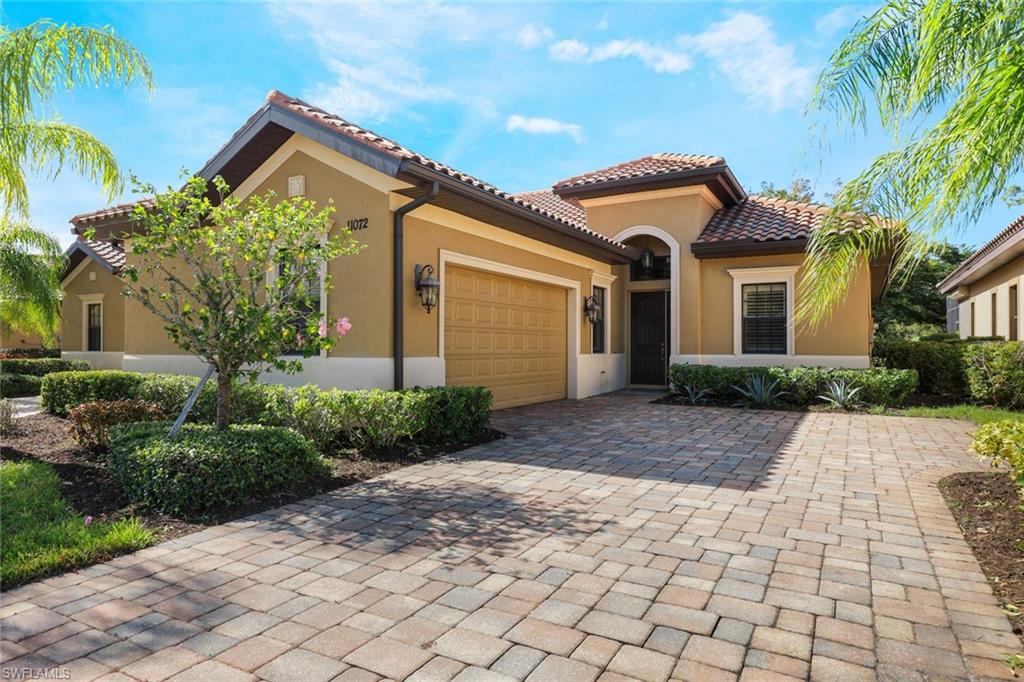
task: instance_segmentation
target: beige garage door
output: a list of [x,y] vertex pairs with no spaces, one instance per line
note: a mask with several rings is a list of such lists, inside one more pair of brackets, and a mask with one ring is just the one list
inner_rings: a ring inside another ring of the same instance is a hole
[[444,347],[447,385],[483,385],[493,390],[495,409],[564,398],[566,394],[566,291],[554,286],[447,265],[444,282]]

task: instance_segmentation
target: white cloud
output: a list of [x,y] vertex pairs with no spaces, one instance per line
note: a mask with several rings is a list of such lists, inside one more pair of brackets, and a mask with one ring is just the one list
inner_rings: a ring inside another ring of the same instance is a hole
[[528,23],[520,29],[516,36],[516,43],[521,47],[525,49],[532,49],[553,39],[554,35],[553,31],[547,26],[537,26],[532,23]]
[[810,91],[815,71],[813,67],[805,65],[797,58],[793,44],[780,43],[768,19],[748,12],[738,12],[724,20],[716,23],[700,34],[680,37],[677,42],[681,47],[691,47],[711,59],[721,73],[728,77],[731,83],[753,103],[766,105],[771,111],[803,105]]
[[423,2],[414,12],[400,11],[393,5],[385,3],[328,4],[287,2],[268,5],[271,16],[285,33],[297,41],[312,42],[333,78],[317,83],[304,96],[334,113],[358,122],[381,120],[415,102],[459,102],[488,112],[491,108],[476,95],[463,95],[457,90],[438,83],[423,65],[430,51],[484,40],[493,34],[496,25],[504,26],[509,17],[497,13],[479,14],[470,6]]
[[574,39],[567,39],[556,42],[549,47],[550,56],[558,61],[569,62],[581,62],[585,60],[589,52],[589,47],[581,41]]
[[581,126],[577,124],[562,122],[554,119],[541,117],[526,117],[516,114],[508,117],[506,124],[506,131],[511,132],[519,131],[534,134],[552,135],[564,134],[569,136],[578,143],[583,141],[583,131]]
[[841,31],[846,31],[853,27],[855,22],[863,16],[863,6],[842,5],[818,18],[815,23],[816,32],[820,38],[829,38]]
[[575,39],[569,39],[554,43],[549,49],[551,57],[559,61],[580,63],[585,62],[594,63],[623,58],[635,58],[657,73],[678,74],[690,68],[693,63],[685,53],[659,46],[640,40],[613,40],[593,46]]

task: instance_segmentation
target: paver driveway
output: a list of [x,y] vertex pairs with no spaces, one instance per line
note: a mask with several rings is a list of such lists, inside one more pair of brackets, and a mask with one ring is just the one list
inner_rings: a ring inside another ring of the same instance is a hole
[[786,679],[929,679],[1007,677],[1001,657],[1019,646],[933,483],[950,471],[980,467],[967,450],[967,425],[951,421],[675,407],[649,404],[650,396],[619,394],[577,403],[565,402],[501,412],[494,420],[513,437],[465,451],[446,461],[409,467],[380,478],[169,542],[95,567],[12,591],[2,598],[3,654],[10,668],[65,666],[77,681],[110,673],[109,679],[242,680],[418,679],[649,680]]

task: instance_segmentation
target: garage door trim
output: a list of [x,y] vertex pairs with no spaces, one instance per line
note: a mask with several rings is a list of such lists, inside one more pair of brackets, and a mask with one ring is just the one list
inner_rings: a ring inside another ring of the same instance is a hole
[[567,298],[566,321],[566,377],[567,381],[566,394],[569,399],[578,398],[578,383],[577,383],[582,314],[581,309],[581,287],[578,281],[452,251],[441,250],[439,260],[439,274],[441,289],[438,313],[438,354],[444,361],[444,326],[446,298],[445,276],[447,265],[461,266],[483,271],[556,286],[565,289]]

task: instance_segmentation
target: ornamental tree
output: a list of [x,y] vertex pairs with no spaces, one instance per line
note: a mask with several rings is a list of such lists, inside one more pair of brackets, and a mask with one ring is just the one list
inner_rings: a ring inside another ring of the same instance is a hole
[[[358,252],[360,246],[345,227],[332,227],[333,204],[321,207],[302,196],[278,200],[273,192],[241,200],[229,194],[228,184],[218,176],[209,183],[199,176],[188,179],[182,189],[156,193],[151,185],[140,185],[138,189],[155,197],[134,209],[129,264],[124,271],[126,297],[133,298],[164,322],[164,328],[175,345],[212,366],[217,374],[216,428],[223,429],[230,423],[232,386],[240,376],[254,381],[261,371],[272,368],[291,373],[302,370],[301,360],[328,348],[352,327],[347,318],[330,320],[319,311],[321,272],[333,258]],[[330,277],[324,274],[324,291],[330,290]]]

